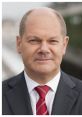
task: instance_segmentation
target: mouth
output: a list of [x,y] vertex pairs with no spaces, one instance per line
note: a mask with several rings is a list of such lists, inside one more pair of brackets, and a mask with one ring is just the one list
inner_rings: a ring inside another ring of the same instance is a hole
[[34,61],[41,63],[46,63],[50,61],[52,61],[52,59],[37,59]]

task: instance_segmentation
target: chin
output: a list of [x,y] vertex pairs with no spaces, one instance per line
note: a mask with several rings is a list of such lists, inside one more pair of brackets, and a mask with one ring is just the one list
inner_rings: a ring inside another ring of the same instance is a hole
[[39,65],[35,65],[31,66],[31,68],[34,72],[42,74],[48,74],[52,73],[57,70],[57,66],[53,64],[47,65],[49,64],[44,65],[46,64],[42,65],[43,64]]
[[37,71],[35,72],[41,75],[47,75],[52,72],[49,71]]
[[52,72],[53,70],[53,69],[46,67],[48,68],[42,68],[36,69],[36,72],[42,74],[48,74]]

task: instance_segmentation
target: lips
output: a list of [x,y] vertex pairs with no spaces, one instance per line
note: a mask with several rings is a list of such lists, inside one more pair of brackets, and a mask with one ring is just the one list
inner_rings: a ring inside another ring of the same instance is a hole
[[53,59],[36,59],[36,61],[46,61],[51,60]]
[[49,56],[45,54],[45,55],[36,56],[35,59],[35,61],[42,62],[48,62],[52,60],[54,60],[52,56]]
[[35,61],[40,62],[48,62],[54,60],[50,58],[38,58],[36,59],[35,60]]

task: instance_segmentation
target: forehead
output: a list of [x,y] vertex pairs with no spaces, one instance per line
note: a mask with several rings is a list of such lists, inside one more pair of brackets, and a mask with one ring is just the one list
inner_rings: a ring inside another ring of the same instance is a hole
[[25,23],[26,28],[28,29],[32,29],[33,31],[34,27],[36,30],[36,28],[44,30],[45,29],[51,29],[49,30],[54,29],[55,30],[56,29],[60,29],[60,27],[61,27],[58,19],[54,12],[50,11],[52,10],[46,10],[42,9],[40,10],[36,10],[32,11],[32,14],[31,12],[27,19]]

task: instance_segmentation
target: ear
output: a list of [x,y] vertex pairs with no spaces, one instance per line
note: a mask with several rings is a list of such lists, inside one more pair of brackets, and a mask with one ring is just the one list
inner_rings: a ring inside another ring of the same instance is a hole
[[67,47],[69,41],[69,37],[67,36],[65,36],[64,39],[63,48],[64,46],[63,51],[63,55],[65,55]]
[[21,54],[21,46],[22,40],[20,36],[17,36],[16,39],[16,44],[18,53]]

